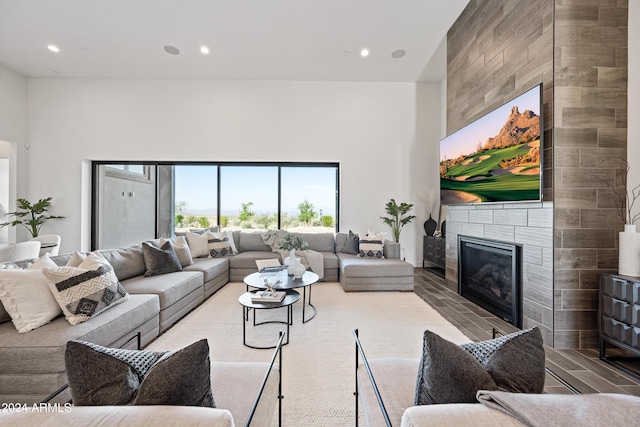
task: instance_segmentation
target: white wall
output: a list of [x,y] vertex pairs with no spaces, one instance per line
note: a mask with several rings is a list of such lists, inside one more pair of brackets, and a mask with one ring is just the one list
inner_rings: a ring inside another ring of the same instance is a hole
[[436,83],[418,83],[416,91],[417,95],[416,110],[416,143],[414,149],[409,153],[411,164],[412,176],[411,195],[415,206],[413,214],[418,215],[410,227],[406,227],[414,237],[414,243],[420,265],[422,265],[422,250],[424,230],[423,224],[430,215],[437,220],[439,212],[440,200],[439,185],[439,143],[442,134],[441,119],[442,114],[441,103],[441,85]]
[[[640,184],[640,122],[633,120],[640,115],[640,2],[636,1],[629,1],[628,10],[629,16],[628,43],[628,128],[627,157],[631,166],[629,178],[630,189]],[[636,201],[635,212],[640,211],[640,200]]]
[[[46,231],[63,235],[62,252],[89,248],[89,216],[90,183],[87,177],[87,160],[100,160],[339,161],[341,166],[341,231],[391,230],[378,218],[385,214],[384,205],[391,198],[416,204],[417,189],[425,180],[424,163],[420,157],[424,155],[423,138],[417,139],[416,111],[417,107],[416,85],[411,83],[281,82],[136,80],[30,79],[28,92],[29,152],[29,198],[53,196],[53,213],[67,216],[66,220],[50,222]],[[405,228],[401,237],[407,261],[421,265],[421,246],[411,238],[421,230],[417,222]],[[433,97],[436,141],[439,136],[439,95]],[[418,93],[429,93],[430,88],[420,87]]]
[[[15,211],[15,198],[26,196],[28,167],[25,144],[27,140],[27,118],[26,114],[27,98],[27,79],[7,68],[0,66],[0,157],[9,159],[9,173],[10,181],[8,199],[9,197],[9,206],[3,206],[8,211]],[[26,230],[18,229],[12,227],[2,234],[6,240],[16,242],[16,231],[18,231],[18,240],[26,240],[29,236]],[[0,218],[4,222],[5,218]]]

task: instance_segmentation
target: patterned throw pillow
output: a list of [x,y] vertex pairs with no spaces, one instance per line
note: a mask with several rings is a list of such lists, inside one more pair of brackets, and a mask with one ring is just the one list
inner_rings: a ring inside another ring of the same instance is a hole
[[359,250],[358,257],[367,257],[384,258],[383,252],[384,234],[359,234]]
[[203,339],[182,349],[174,351],[144,351],[109,348],[82,341],[68,341],[65,356],[66,371],[74,405],[79,406],[128,405],[181,405],[215,407],[210,378],[210,363],[208,340]]
[[543,393],[545,370],[545,357],[541,334],[538,328],[533,328],[491,340],[475,343],[464,344],[459,346],[444,339],[429,330],[424,332],[423,351],[417,378],[414,405],[449,403],[475,403],[477,390],[499,390],[524,393]]
[[226,232],[214,233],[210,232],[206,232],[205,234],[208,240],[208,245],[209,255],[213,258],[228,256],[233,255],[233,251],[230,239],[233,239],[233,236]]
[[49,281],[48,286],[70,324],[75,325],[88,320],[105,310],[128,299],[128,294],[118,281],[111,265],[98,252],[93,252],[77,267],[68,267],[46,268],[42,271]]
[[143,242],[142,245],[143,256],[146,269],[144,275],[145,277],[165,274],[180,271],[182,271],[182,267],[171,242],[166,241],[160,249],[147,242]]

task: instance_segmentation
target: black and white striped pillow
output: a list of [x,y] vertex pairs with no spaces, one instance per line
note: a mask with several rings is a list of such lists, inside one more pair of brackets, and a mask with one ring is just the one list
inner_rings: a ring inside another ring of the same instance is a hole
[[381,259],[384,258],[383,252],[384,238],[384,234],[359,234],[359,248],[358,257],[373,257]]
[[104,257],[96,252],[92,252],[87,257],[78,267],[70,267],[66,266],[54,268],[46,268],[42,271],[49,281],[48,285],[54,297],[60,306],[66,318],[71,325],[77,325],[90,319],[105,310],[128,299],[128,294],[119,282],[112,267]]

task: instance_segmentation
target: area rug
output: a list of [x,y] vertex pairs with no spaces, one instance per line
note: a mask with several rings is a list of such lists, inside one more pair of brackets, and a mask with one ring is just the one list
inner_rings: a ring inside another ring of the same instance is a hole
[[[317,316],[306,323],[301,322],[302,300],[293,305],[293,324],[290,328],[289,344],[283,347],[283,425],[288,426],[355,426],[354,399],[355,375],[354,371],[355,347],[352,331],[356,328],[368,358],[397,357],[420,357],[423,331],[428,329],[458,344],[471,341],[467,337],[412,292],[365,292],[345,293],[339,283],[318,283],[312,287],[312,303],[317,307]],[[237,299],[247,289],[243,283],[229,283],[151,344],[148,348],[155,350],[180,348],[202,338],[207,338],[214,361],[250,361],[267,362],[274,351],[251,349],[242,344],[242,309]],[[279,330],[285,330],[285,325],[272,324],[255,327],[247,324],[247,341],[261,345],[275,343]],[[258,311],[258,321],[286,319],[286,310]]]

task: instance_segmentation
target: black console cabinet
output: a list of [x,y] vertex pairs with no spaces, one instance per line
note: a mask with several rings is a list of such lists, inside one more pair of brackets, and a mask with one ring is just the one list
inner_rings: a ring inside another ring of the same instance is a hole
[[[428,236],[423,236],[423,268],[425,269],[428,267],[440,269],[440,273],[444,275],[446,256],[445,243],[446,239],[442,237]],[[424,264],[426,263],[430,264],[427,266]]]
[[[600,358],[605,361],[616,366],[640,379],[640,370],[635,369],[639,366],[640,356],[640,278],[602,273],[600,283],[599,314]],[[613,354],[607,355],[607,349],[613,347],[623,351],[624,355],[618,357],[614,349]]]

